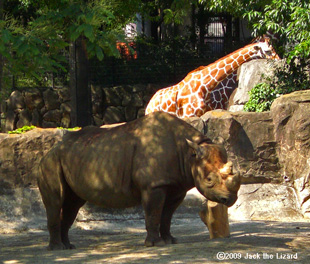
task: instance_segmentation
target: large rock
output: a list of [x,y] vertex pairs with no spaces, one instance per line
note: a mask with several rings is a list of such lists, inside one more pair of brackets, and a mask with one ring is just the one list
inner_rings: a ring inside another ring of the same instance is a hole
[[276,143],[273,131],[273,123],[269,112],[263,113],[254,113],[236,112],[234,113],[223,110],[217,110],[208,112],[200,118],[205,122],[205,133],[209,138],[214,139],[220,137],[224,139],[226,148],[230,159],[233,163],[235,168],[239,170],[242,176],[242,183],[248,183],[281,182],[281,175],[279,171],[280,167],[275,147]]
[[21,92],[19,91],[13,91],[10,96],[8,100],[8,109],[12,110],[21,109],[25,108],[25,103],[24,98]]
[[61,139],[64,133],[64,130],[54,129],[35,129],[23,134],[0,134],[0,193],[4,193],[4,189],[10,189],[19,187],[23,187],[31,185],[36,187],[36,179],[35,170],[36,166],[39,162],[44,154]]
[[125,118],[124,114],[120,108],[113,106],[109,106],[105,111],[103,117],[103,124],[109,124],[125,122],[126,121]]
[[104,99],[103,104],[106,106],[117,106],[121,105],[122,101],[122,99],[118,91],[117,87],[112,87],[110,88],[106,88],[102,91],[104,91]]
[[16,125],[17,128],[20,128],[24,126],[28,126],[32,124],[31,123],[32,116],[29,110],[28,109],[24,109],[20,111],[18,115],[18,121]]
[[274,124],[275,138],[277,142],[277,150],[280,163],[282,166],[281,173],[286,184],[295,190],[302,212],[310,218],[310,188],[309,184],[310,176],[310,122],[309,118],[310,114],[310,90],[305,91],[300,91],[285,95],[275,100],[271,108],[271,113]]
[[10,109],[10,110],[7,111],[6,116],[4,131],[11,131],[15,129],[16,127],[16,125],[18,121],[17,115],[14,111]]
[[42,108],[44,104],[43,100],[42,95],[39,89],[34,88],[30,88],[32,89],[25,90],[23,94],[24,94],[24,99],[26,106],[27,109],[31,110],[38,109]]
[[59,109],[60,105],[60,102],[58,94],[55,90],[49,89],[47,89],[47,90],[43,92],[43,97],[46,109],[48,110],[52,110]]
[[61,110],[55,109],[56,110],[51,110],[45,113],[43,117],[43,120],[47,122],[53,122],[59,125],[62,118],[62,114]]
[[294,190],[293,189],[281,184],[276,184],[266,183],[264,184],[260,184],[242,185],[238,193],[238,200],[233,206],[228,209],[230,219],[235,220],[249,220],[288,221],[299,221],[303,219],[303,215],[297,202]]
[[228,110],[233,112],[243,110],[244,105],[249,99],[249,91],[256,85],[262,82],[266,82],[266,79],[270,77],[274,74],[275,64],[283,63],[281,61],[277,62],[273,61],[269,61],[265,59],[260,59],[256,60],[253,60],[246,63],[242,64],[238,70],[238,87],[234,91],[230,97],[228,106]]

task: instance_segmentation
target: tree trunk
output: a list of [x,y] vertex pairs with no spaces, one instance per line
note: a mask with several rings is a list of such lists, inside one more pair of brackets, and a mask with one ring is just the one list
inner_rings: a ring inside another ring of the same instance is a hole
[[[0,53],[0,93],[3,89],[3,57]],[[4,1],[0,0],[0,20],[2,20],[3,16],[3,2]],[[1,115],[1,111],[0,113]]]
[[78,126],[83,127],[91,124],[91,95],[90,88],[88,84],[89,70],[89,63],[84,39],[80,36],[75,42],[70,44],[70,81],[71,103],[71,126],[73,127]]

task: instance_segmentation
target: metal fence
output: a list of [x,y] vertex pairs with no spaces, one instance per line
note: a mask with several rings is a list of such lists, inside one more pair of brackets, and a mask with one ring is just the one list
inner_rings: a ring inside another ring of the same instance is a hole
[[[102,62],[95,59],[90,60],[89,79],[91,84],[103,86],[111,86],[142,83],[155,83],[172,84],[181,81],[189,72],[202,65],[206,66],[216,60],[244,44],[239,42],[231,43],[225,50],[225,44],[223,38],[217,38],[206,38],[206,44],[198,50],[182,51],[178,49],[174,50],[162,51],[158,49],[155,53],[138,50],[135,58],[128,57],[117,59],[118,58],[106,57]],[[42,86],[47,87],[59,87],[69,85],[69,71],[67,72],[46,73],[41,78],[43,82]],[[13,90],[15,89],[34,86],[23,74],[9,77],[10,86]]]

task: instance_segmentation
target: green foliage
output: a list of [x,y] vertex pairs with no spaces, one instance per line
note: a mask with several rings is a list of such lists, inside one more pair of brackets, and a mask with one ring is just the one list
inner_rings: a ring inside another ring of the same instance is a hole
[[250,100],[246,103],[244,107],[244,111],[251,112],[261,112],[270,110],[271,105],[274,100],[279,96],[278,91],[272,87],[268,84],[264,83],[259,83],[249,92],[250,98]]
[[282,67],[276,69],[275,77],[266,84],[260,84],[256,86],[250,94],[250,100],[245,109],[249,111],[256,111],[269,110],[272,102],[277,95],[286,94],[298,90],[310,89],[309,79],[310,35],[310,2],[298,0],[273,0],[257,1],[253,0],[249,1],[243,0],[199,0],[207,5],[210,9],[230,13],[247,19],[251,28],[256,36],[264,34],[269,31],[279,36],[279,41],[276,46],[278,54],[283,56],[286,62]]
[[12,131],[8,131],[8,134],[20,134],[25,133],[36,128],[36,126],[23,126],[22,128],[18,128],[18,129]]
[[280,38],[279,46],[277,50],[280,53],[289,60],[291,60],[296,56],[309,57],[310,51],[310,22],[310,2],[301,0],[265,0],[261,1],[253,0],[199,0],[199,2],[204,3],[210,10],[220,12],[228,12],[235,16],[238,16],[247,19],[251,28],[256,36],[264,34],[268,31],[278,34]]
[[185,16],[189,13],[187,11],[190,7],[190,2],[192,1],[184,0],[173,0],[169,8],[164,9],[164,23],[169,24],[173,23],[178,24],[182,24],[184,21]]
[[120,1],[98,0],[85,1],[81,0],[76,1],[66,0],[58,1],[54,0],[50,1],[45,0],[41,1],[35,0],[12,0],[6,2],[4,6],[4,13],[7,14],[0,22],[0,54],[2,55],[4,62],[3,76],[9,76],[5,81],[7,83],[11,80],[11,76],[22,74],[29,84],[33,82],[37,85],[44,85],[46,78],[46,73],[56,73],[68,71],[68,49],[70,42],[74,41],[80,37],[85,39],[87,52],[89,57],[96,57],[101,61],[106,55],[113,56],[120,56],[115,44],[117,40],[124,40],[123,32],[122,28],[129,20],[133,18],[138,7],[139,0]]
[[296,91],[301,90],[305,90],[310,88],[310,80],[309,75],[307,72],[307,66],[303,60],[297,60],[286,63],[282,66],[276,68],[275,73],[273,78],[266,78],[266,83],[261,83],[255,86],[249,93],[250,97],[248,102],[245,105],[244,110],[250,112],[260,112],[269,110],[274,100],[281,95],[290,93]]
[[[32,125],[30,126],[24,126],[15,130],[9,131],[6,133],[11,134],[22,134],[32,130],[38,127]],[[56,128],[58,129],[62,129],[70,131],[76,131],[81,129],[81,127],[68,128],[58,127]]]

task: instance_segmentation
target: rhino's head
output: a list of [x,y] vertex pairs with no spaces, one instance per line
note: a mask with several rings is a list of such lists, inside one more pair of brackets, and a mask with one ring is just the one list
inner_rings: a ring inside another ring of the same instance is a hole
[[227,153],[222,145],[212,144],[205,142],[197,143],[187,140],[191,153],[191,160],[190,162],[192,175],[194,179],[195,185],[199,192],[207,198],[207,199],[224,204],[227,206],[232,206],[237,199],[237,193],[240,187],[240,181],[241,181],[239,173],[233,173],[232,163],[227,161]]

